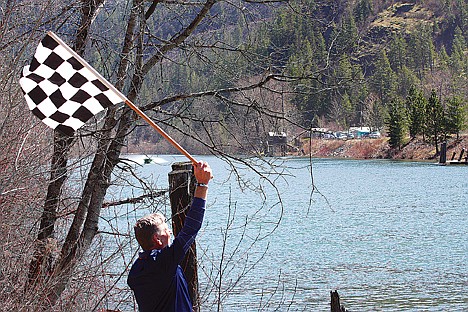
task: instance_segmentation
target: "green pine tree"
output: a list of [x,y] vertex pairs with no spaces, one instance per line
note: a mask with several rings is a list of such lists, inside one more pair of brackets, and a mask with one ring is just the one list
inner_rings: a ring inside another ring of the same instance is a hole
[[397,79],[398,93],[399,94],[401,98],[405,98],[409,93],[410,89],[413,87],[421,84],[420,80],[418,78],[413,71],[408,68],[408,67],[404,65],[399,71],[397,75]]
[[450,62],[450,58],[448,54],[447,53],[445,46],[442,46],[439,51],[438,54],[438,69],[442,70],[446,70],[449,68]]
[[380,99],[384,106],[391,102],[395,98],[396,94],[396,80],[397,78],[390,65],[389,60],[385,51],[383,50],[380,54],[375,64],[376,69],[374,73],[372,82],[374,91],[379,95]]
[[461,98],[457,96],[452,96],[454,97],[449,98],[447,102],[446,109],[446,129],[447,133],[452,134],[456,134],[458,140],[460,132],[466,128],[466,118],[465,107],[463,106],[463,102]]
[[352,102],[351,101],[349,96],[346,92],[343,96],[342,100],[343,114],[343,129],[347,129],[350,125],[350,121],[353,119],[355,109]]
[[467,62],[467,58],[464,52],[467,47],[465,39],[462,30],[458,27],[455,28],[453,43],[452,44],[452,51],[450,59],[451,66],[454,72],[458,72],[460,75],[466,68]]
[[424,135],[425,131],[425,122],[427,118],[426,113],[427,101],[423,94],[421,90],[417,90],[414,86],[410,90],[406,99],[406,108],[408,119],[408,123],[409,133],[412,140],[419,135]]
[[446,128],[445,121],[444,110],[440,100],[435,90],[432,90],[431,95],[428,101],[426,112],[427,122],[427,133],[429,136],[436,149],[436,154],[439,155],[439,143],[443,140],[445,135],[444,130]]
[[408,43],[408,56],[410,59],[408,65],[412,64],[412,69],[418,74],[418,78],[422,79],[427,69],[432,70],[434,65],[435,55],[436,55],[432,35],[432,29],[427,26],[420,26],[411,34]]
[[355,19],[358,24],[362,24],[366,22],[369,17],[372,13],[372,1],[370,0],[359,0],[356,5],[353,12]]
[[355,22],[354,16],[350,13],[345,13],[340,23],[336,25],[332,30],[331,39],[330,41],[331,45],[330,49],[331,53],[330,53],[333,59],[339,59],[344,53],[349,54],[356,50],[358,41],[358,31],[357,26]]
[[407,63],[407,46],[406,42],[402,36],[398,34],[394,34],[391,42],[389,47],[388,58],[392,69],[396,72],[400,71]]
[[388,111],[388,117],[386,121],[387,129],[388,129],[389,143],[390,147],[396,149],[401,149],[405,142],[406,133],[406,129],[405,108],[403,104],[400,100],[396,99],[389,104]]

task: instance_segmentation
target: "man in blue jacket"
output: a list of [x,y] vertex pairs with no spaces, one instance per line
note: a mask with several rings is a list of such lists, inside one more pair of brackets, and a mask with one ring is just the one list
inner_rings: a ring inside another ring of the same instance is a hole
[[194,173],[197,183],[192,204],[186,216],[184,226],[171,245],[170,241],[172,232],[169,228],[163,215],[159,213],[150,214],[138,220],[134,227],[136,239],[143,250],[130,270],[127,282],[134,293],[140,312],[168,312],[172,311],[179,312],[192,312],[192,304],[187,283],[180,264],[189,248],[194,241],[203,221],[209,181],[212,177],[212,170],[206,162],[198,162],[194,167]]

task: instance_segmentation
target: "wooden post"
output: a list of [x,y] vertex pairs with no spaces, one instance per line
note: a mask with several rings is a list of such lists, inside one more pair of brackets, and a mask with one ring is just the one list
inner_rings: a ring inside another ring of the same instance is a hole
[[[184,162],[180,163],[174,163],[172,166],[172,172],[169,173],[169,194],[172,213],[172,225],[174,237],[178,234],[182,228],[185,220],[186,212],[189,208],[191,204],[195,187],[195,179],[193,175],[192,166],[191,162]],[[198,284],[196,249],[196,244],[194,242],[187,253],[181,265],[187,280],[189,290],[193,305],[193,311],[196,312],[200,311]]]
[[447,147],[447,143],[445,142],[444,141],[441,145],[441,149],[440,153],[439,164],[446,164],[446,157]]
[[331,296],[331,312],[347,312],[347,311],[344,306],[340,305],[340,299],[337,290],[330,292]]
[[461,161],[463,157],[464,151],[465,153],[465,148],[462,148],[461,153],[460,151],[460,155],[458,161],[458,162],[462,162]]

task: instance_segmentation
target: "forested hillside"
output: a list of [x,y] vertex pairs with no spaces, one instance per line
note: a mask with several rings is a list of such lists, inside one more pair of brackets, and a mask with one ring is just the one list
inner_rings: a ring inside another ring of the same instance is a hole
[[[425,135],[434,139],[440,136],[458,133],[466,127],[466,113],[468,58],[468,4],[462,0],[444,1],[317,1],[309,0],[300,4],[277,5],[243,18],[220,5],[215,12],[230,22],[221,29],[215,23],[205,27],[200,36],[217,36],[225,51],[210,54],[209,58],[217,59],[219,71],[207,70],[207,63],[194,55],[189,64],[173,64],[167,68],[165,83],[161,90],[168,93],[195,92],[203,87],[211,89],[228,88],[235,83],[268,73],[274,73],[290,77],[292,82],[286,90],[282,89],[281,104],[270,108],[277,113],[289,112],[296,125],[305,129],[328,126],[336,130],[344,130],[351,126],[367,126],[378,130],[396,131],[394,147],[401,145],[406,135]],[[262,130],[255,126],[251,138],[262,137],[269,131],[301,132],[296,126],[292,128],[278,121],[264,122]],[[430,117],[428,102],[442,106],[440,114],[445,114],[450,120],[442,122],[433,113]],[[147,131],[137,131],[134,143],[148,140],[159,141],[158,137]],[[243,48],[244,57],[232,57],[229,50]],[[425,116],[419,116],[417,105],[424,105]],[[222,101],[218,101],[217,110],[224,110]],[[451,123],[443,128],[437,123]],[[251,59],[256,59],[256,66],[252,66]],[[252,28],[248,34],[244,25]]]

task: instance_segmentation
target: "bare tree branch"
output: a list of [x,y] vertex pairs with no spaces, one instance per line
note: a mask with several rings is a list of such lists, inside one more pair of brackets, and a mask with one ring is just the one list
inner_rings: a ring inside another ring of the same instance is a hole
[[116,206],[126,204],[132,204],[139,203],[143,201],[148,198],[152,199],[158,197],[160,197],[167,193],[167,190],[161,190],[163,191],[159,191],[148,194],[145,194],[137,197],[129,198],[121,200],[109,202],[104,202],[102,205],[103,208],[107,208],[111,206]]

